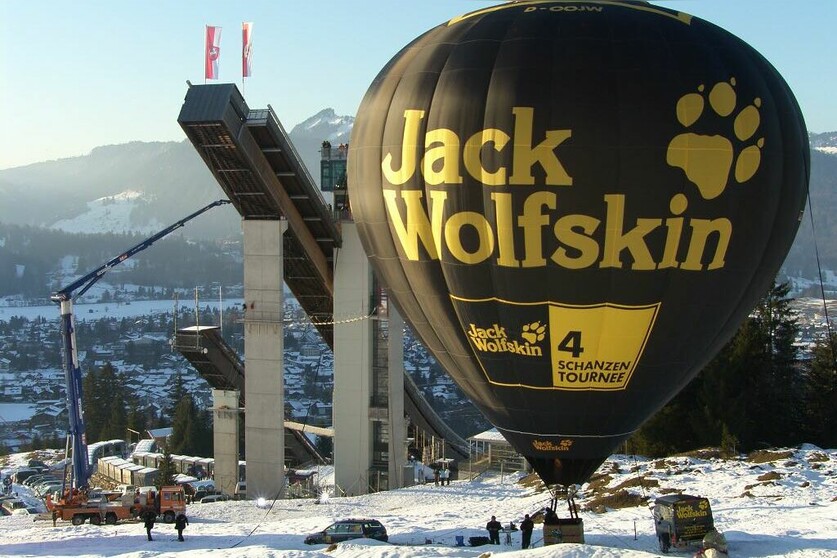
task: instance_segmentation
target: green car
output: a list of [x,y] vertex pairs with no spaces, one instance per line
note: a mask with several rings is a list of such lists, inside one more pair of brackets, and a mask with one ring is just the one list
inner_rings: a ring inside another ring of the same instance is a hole
[[372,519],[345,519],[334,523],[322,531],[308,535],[305,539],[305,544],[326,544],[337,543],[349,540],[363,538],[371,538],[385,542],[389,540],[386,529],[378,520]]

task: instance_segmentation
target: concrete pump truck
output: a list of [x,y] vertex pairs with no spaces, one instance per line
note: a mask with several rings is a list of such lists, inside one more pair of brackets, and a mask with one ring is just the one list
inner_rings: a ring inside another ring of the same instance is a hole
[[[92,468],[88,461],[88,453],[82,404],[82,376],[78,359],[74,321],[73,302],[83,295],[113,267],[148,248],[156,242],[205,212],[220,205],[232,203],[228,200],[223,199],[215,201],[166,228],[108,261],[99,267],[51,295],[50,299],[60,305],[62,344],[62,355],[66,387],[66,400],[69,422],[66,453],[64,483],[60,497],[47,502],[48,509],[58,517],[81,525],[87,518],[93,523],[114,523],[118,520],[137,515],[145,511],[142,507],[149,507],[148,502],[141,504],[132,498],[121,501],[89,501],[87,495]],[[153,505],[156,512],[173,521],[175,508],[185,509],[182,487],[163,487]],[[70,458],[72,463],[68,482],[66,471],[66,464]],[[161,509],[160,504],[166,505],[162,500],[168,500],[173,509]]]

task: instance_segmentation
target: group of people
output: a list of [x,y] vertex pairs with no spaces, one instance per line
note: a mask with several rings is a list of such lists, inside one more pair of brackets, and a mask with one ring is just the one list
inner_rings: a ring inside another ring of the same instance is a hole
[[[152,541],[153,539],[151,533],[156,521],[157,515],[153,510],[146,510],[141,517],[143,520],[147,535],[147,540]],[[189,523],[188,519],[185,514],[181,513],[176,516],[174,524],[176,530],[178,534],[178,541],[182,542],[185,540],[183,536],[183,531]]]
[[[728,547],[726,539],[724,535],[716,530],[712,529],[702,538],[702,548],[695,554],[694,558],[728,558]],[[508,528],[504,529],[502,525],[496,518],[496,516],[491,516],[490,521],[486,525],[486,530],[488,531],[490,544],[500,545],[500,533],[504,531],[507,536],[507,544],[511,544],[510,533],[518,529],[514,523],[510,523]],[[531,544],[531,539],[534,528],[534,522],[528,513],[519,526],[522,535],[521,542],[521,549],[527,549]]]
[[[531,543],[531,538],[534,527],[534,522],[527,513],[519,527],[522,537],[521,545],[522,549],[527,549]],[[504,530],[501,523],[497,521],[496,516],[491,516],[490,521],[486,524],[486,528],[489,534],[489,540],[490,544],[500,545],[500,532]],[[506,530],[507,536],[507,544],[511,544],[510,533],[519,529],[511,522]]]
[[438,468],[434,470],[434,485],[438,486],[439,485],[445,486],[450,484],[450,470],[445,467],[443,468]]

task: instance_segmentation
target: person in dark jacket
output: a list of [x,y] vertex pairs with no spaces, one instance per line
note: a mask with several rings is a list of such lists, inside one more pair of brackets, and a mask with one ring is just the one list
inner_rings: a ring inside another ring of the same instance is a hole
[[524,519],[521,523],[520,527],[522,535],[522,549],[526,549],[530,546],[532,533],[534,528],[534,524],[532,520],[528,514],[526,514]]
[[175,522],[175,528],[178,534],[178,541],[184,542],[183,531],[189,523],[189,522],[185,514],[181,513],[176,516]]
[[486,529],[488,530],[489,534],[490,543],[500,545],[499,533],[502,528],[501,523],[497,521],[495,516],[491,516],[491,520],[486,524]]
[[143,513],[144,526],[147,533],[147,537],[148,541],[152,541],[151,530],[153,529],[156,518],[156,514],[153,510],[148,510]]

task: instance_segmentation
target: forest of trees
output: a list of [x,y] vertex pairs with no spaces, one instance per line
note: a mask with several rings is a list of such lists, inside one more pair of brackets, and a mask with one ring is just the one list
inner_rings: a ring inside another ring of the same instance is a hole
[[90,370],[84,378],[82,387],[84,395],[83,408],[86,426],[86,439],[94,440],[124,439],[129,430],[142,433],[149,429],[171,426],[173,431],[166,449],[171,453],[182,455],[213,456],[213,443],[211,410],[199,408],[187,391],[180,375],[176,375],[168,403],[160,415],[156,414],[153,407],[142,402],[147,402],[147,397],[129,390],[121,374],[110,363],[100,368]]
[[693,381],[640,429],[629,441],[629,452],[651,456],[662,456],[704,447],[720,447],[728,453],[747,452],[768,447],[779,447],[810,443],[829,448],[837,447],[837,372],[835,366],[835,336],[818,340],[810,360],[801,360],[793,344],[799,327],[791,311],[787,284],[774,284],[736,334]]
[[[103,233],[97,234],[75,234],[35,227],[0,223],[0,296],[20,294],[26,297],[47,299],[51,293],[64,286],[52,280],[61,262],[68,256],[76,258],[75,269],[81,275],[90,272],[145,239],[148,235]],[[197,242],[175,235],[159,240],[150,251],[137,254],[129,262],[116,267],[108,274],[108,282],[115,284],[133,284],[158,289],[161,297],[166,296],[160,282],[165,277],[166,287],[188,288],[212,282],[228,285],[242,284],[243,274],[241,263],[240,244],[222,245],[211,242]],[[148,290],[149,298],[153,297],[154,290]]]

